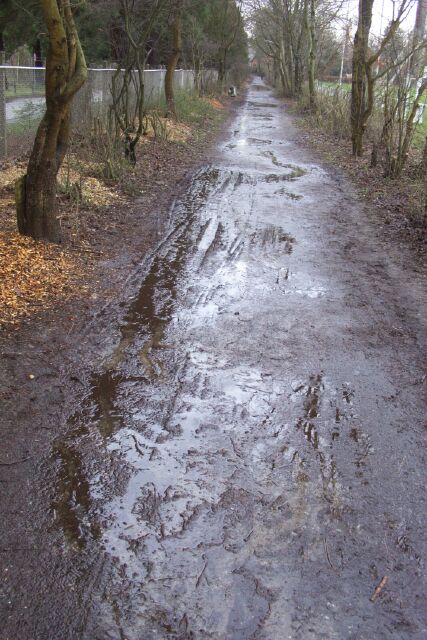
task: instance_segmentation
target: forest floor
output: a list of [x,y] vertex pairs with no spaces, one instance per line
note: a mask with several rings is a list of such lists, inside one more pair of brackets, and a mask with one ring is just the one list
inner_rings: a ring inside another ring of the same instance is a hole
[[89,206],[79,210],[79,226],[63,214],[68,236],[62,255],[79,255],[68,268],[79,288],[76,296],[55,287],[5,323],[1,341],[1,433],[0,476],[1,640],[116,640],[167,639],[424,640],[426,629],[422,580],[425,507],[422,488],[426,306],[425,269],[410,237],[402,238],[398,227],[387,223],[344,175],[310,148],[281,101],[256,79],[243,97],[224,110],[230,121],[207,121],[198,142],[158,149],[162,159],[148,175],[148,157],[133,185],[144,194],[118,194],[123,199],[102,210]]

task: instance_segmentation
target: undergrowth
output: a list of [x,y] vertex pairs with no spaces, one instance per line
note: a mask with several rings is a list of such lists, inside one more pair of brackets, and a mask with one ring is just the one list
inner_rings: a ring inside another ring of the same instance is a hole
[[[372,198],[376,205],[383,204],[386,209],[404,218],[414,227],[425,228],[427,224],[427,188],[425,172],[425,160],[423,161],[419,143],[412,146],[405,168],[401,176],[397,178],[385,177],[385,153],[381,140],[384,117],[379,100],[369,121],[365,136],[365,153],[363,158],[352,158],[350,146],[351,138],[350,117],[351,93],[336,86],[318,87],[317,100],[317,108],[315,112],[310,111],[308,91],[305,90],[295,105],[295,111],[302,115],[305,128],[311,132],[309,139],[334,164],[345,170],[359,185],[361,191],[368,198]],[[377,158],[375,166],[371,166],[371,153],[375,145]],[[422,127],[418,127],[419,135],[425,144]]]

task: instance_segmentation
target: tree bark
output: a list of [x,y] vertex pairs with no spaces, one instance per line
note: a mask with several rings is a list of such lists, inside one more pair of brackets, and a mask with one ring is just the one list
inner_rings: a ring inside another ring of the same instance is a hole
[[398,156],[393,176],[395,178],[400,176],[405,165],[413,135],[414,128],[414,124],[420,102],[422,97],[427,89],[427,80],[425,80],[420,86],[414,101],[406,123],[405,132],[401,150]]
[[369,36],[372,19],[373,0],[359,0],[359,18],[358,25],[354,40],[352,68],[351,120],[353,156],[361,156],[363,152],[363,137],[366,126],[366,95],[367,91],[366,82],[366,65],[368,57],[368,50]]
[[176,107],[174,97],[174,92],[173,83],[175,71],[177,67],[179,59],[182,53],[182,17],[184,1],[182,0],[177,0],[174,19],[172,30],[173,42],[171,55],[168,62],[165,78],[165,93],[167,108],[167,116],[171,115],[176,119]]
[[[415,50],[425,36],[426,26],[427,4],[427,0],[417,0],[417,10],[413,36],[413,49]],[[422,76],[423,70],[422,59],[422,55],[420,51],[414,52],[410,64],[410,74],[417,79]]]
[[316,30],[315,25],[316,11],[315,0],[306,0],[306,25],[308,37],[308,75],[309,95],[310,111],[316,111],[316,99],[315,76],[316,48]]
[[16,197],[18,228],[23,235],[28,235],[36,239],[46,239],[57,243],[61,238],[60,227],[57,215],[56,197],[57,175],[67,151],[70,129],[70,106],[73,97],[84,83],[87,76],[87,67],[76,29],[69,0],[41,0],[43,16],[48,30],[49,42],[46,67],[46,111],[38,129],[28,165],[26,176],[16,183]]

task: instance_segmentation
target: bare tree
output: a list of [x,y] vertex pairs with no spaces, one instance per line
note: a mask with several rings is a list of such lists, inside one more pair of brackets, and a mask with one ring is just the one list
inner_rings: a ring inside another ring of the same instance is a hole
[[214,16],[217,27],[215,37],[218,49],[218,83],[221,89],[224,89],[225,82],[227,71],[227,65],[230,51],[237,38],[239,31],[242,27],[243,19],[241,8],[242,8],[242,0],[219,0],[218,5],[218,15]]
[[369,40],[372,22],[373,0],[359,0],[358,24],[354,40],[352,71],[351,119],[353,156],[361,156],[363,152],[363,139],[367,124],[374,107],[374,91],[377,78],[374,71],[374,66],[399,27],[410,5],[410,0],[401,0],[395,17],[391,22],[384,36],[375,51],[370,51]]
[[257,49],[268,59],[272,61],[273,65],[274,75],[279,78],[284,94],[290,97],[295,97],[302,93],[304,79],[307,73],[311,108],[315,110],[316,98],[315,78],[318,65],[317,54],[318,41],[324,39],[327,32],[341,10],[343,0],[273,0],[252,0],[254,29],[254,38]]
[[132,164],[136,164],[136,147],[144,131],[145,89],[144,80],[144,71],[151,51],[149,41],[156,21],[168,0],[146,0],[142,2],[135,0],[118,0],[122,21],[121,28],[124,41],[118,66],[112,80],[112,106],[115,122],[124,140],[126,158]]

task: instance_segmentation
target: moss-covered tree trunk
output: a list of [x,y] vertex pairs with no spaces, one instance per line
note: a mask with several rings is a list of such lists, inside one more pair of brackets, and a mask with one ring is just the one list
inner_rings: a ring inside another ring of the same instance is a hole
[[25,176],[16,183],[16,199],[18,228],[21,234],[35,238],[58,242],[61,236],[56,203],[56,187],[57,175],[67,151],[70,128],[70,108],[72,99],[86,80],[87,70],[84,56],[78,37],[69,0],[41,0],[41,7],[49,38],[49,44],[46,67],[46,111],[38,129]]

